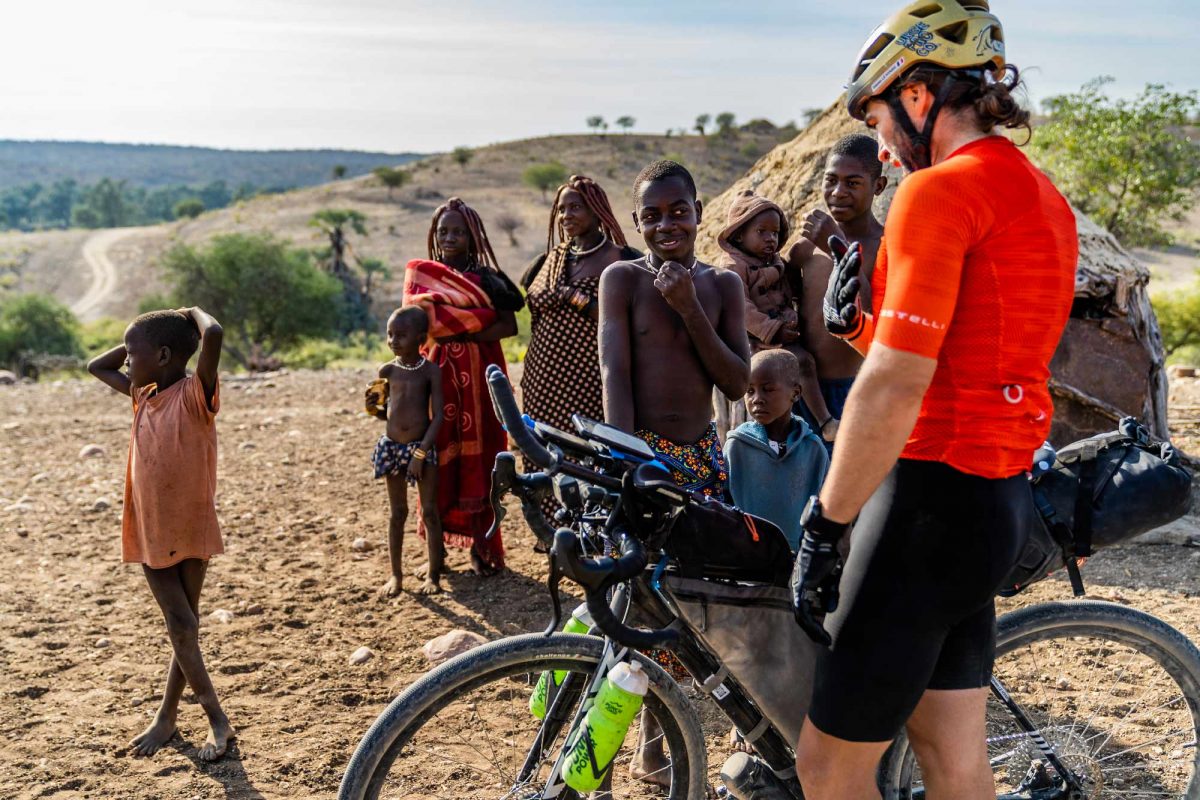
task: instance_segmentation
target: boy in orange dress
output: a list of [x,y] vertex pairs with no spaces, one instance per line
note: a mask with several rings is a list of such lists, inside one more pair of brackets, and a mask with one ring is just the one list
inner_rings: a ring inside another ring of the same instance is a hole
[[[200,308],[155,311],[138,316],[125,331],[124,343],[89,361],[88,372],[133,400],[133,422],[127,467],[122,532],[123,562],[140,564],[164,617],[173,652],[162,701],[151,725],[131,742],[135,755],[151,756],[175,735],[178,704],[186,681],[208,717],[210,733],[197,755],[204,761],[214,761],[223,755],[235,734],[211,684],[198,644],[199,600],[210,556],[224,552],[215,507],[217,448],[215,416],[219,408],[218,369],[223,333],[219,324]],[[195,373],[187,374],[187,363],[202,342]]]

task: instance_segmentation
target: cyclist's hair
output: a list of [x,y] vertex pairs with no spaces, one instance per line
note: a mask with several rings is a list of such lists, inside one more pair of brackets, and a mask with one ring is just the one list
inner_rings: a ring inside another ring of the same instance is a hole
[[1024,88],[1019,69],[1013,64],[1006,64],[1003,77],[996,79],[987,70],[950,70],[932,65],[921,64],[906,75],[903,81],[896,83],[896,92],[913,83],[924,83],[936,94],[947,76],[953,75],[956,81],[949,91],[943,107],[953,111],[973,109],[978,129],[987,134],[999,126],[1011,129],[1023,129],[1031,136],[1030,112],[1012,95],[1019,89]]
[[389,322],[392,320],[399,320],[402,324],[414,326],[421,335],[427,335],[429,330],[429,318],[427,313],[423,307],[415,305],[407,305],[396,309],[392,313],[389,318]]
[[829,151],[828,158],[839,157],[846,157],[853,158],[861,164],[873,180],[879,178],[882,173],[882,164],[879,159],[879,144],[873,137],[859,133],[842,136]]
[[470,265],[478,267],[489,267],[499,272],[498,262],[491,245],[483,221],[477,212],[458,197],[452,197],[434,211],[427,237],[429,259],[441,262],[444,257],[437,243],[436,233],[441,216],[450,211],[459,213],[463,218],[469,233],[468,255]]
[[659,160],[651,163],[641,170],[633,183],[633,199],[635,203],[640,201],[643,183],[660,181],[673,177],[681,178],[687,187],[693,200],[697,199],[697,190],[695,182],[689,171],[682,165],[676,162],[668,160]]
[[154,347],[168,347],[175,358],[181,358],[185,364],[198,349],[200,338],[199,331],[191,318],[176,310],[164,309],[141,314],[129,326],[131,331],[144,338]]
[[760,367],[770,370],[775,376],[789,380],[797,387],[800,383],[800,368],[799,361],[794,354],[784,349],[770,349],[760,351],[753,356],[751,362],[751,370]]

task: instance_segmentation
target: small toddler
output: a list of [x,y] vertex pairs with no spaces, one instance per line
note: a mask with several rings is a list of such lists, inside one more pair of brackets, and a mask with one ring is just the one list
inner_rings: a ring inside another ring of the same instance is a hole
[[821,440],[801,417],[792,412],[793,405],[800,395],[799,367],[796,357],[785,349],[759,351],[751,360],[750,385],[744,403],[751,419],[730,432],[725,443],[725,453],[729,470],[729,486],[735,505],[742,510],[773,522],[783,531],[793,551],[798,550],[801,534],[800,516],[809,497],[818,493],[829,467],[829,457]]
[[392,576],[379,592],[386,597],[396,596],[403,589],[402,552],[404,529],[408,514],[407,484],[414,484],[418,488],[420,510],[427,533],[428,564],[424,572],[424,582],[418,591],[423,595],[441,592],[440,578],[444,570],[443,531],[437,505],[438,480],[435,442],[444,417],[440,368],[420,354],[420,347],[428,337],[429,321],[426,310],[417,306],[405,306],[392,313],[387,322],[387,342],[395,358],[379,367],[378,378],[367,389],[367,412],[387,421],[386,431],[377,442],[373,454],[374,478],[386,478],[390,508],[389,527],[389,552]]

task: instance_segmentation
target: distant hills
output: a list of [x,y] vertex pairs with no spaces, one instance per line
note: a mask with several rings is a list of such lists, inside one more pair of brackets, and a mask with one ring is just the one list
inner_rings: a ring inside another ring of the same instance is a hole
[[329,150],[228,150],[182,146],[85,142],[0,140],[0,189],[37,182],[47,184],[69,178],[83,184],[95,183],[103,178],[127,181],[129,185],[151,188],[173,185],[205,185],[222,180],[232,186],[247,184],[264,188],[285,188],[311,186],[330,180],[333,168],[338,165],[345,166],[347,176],[361,175],[380,165],[395,165],[421,158],[423,154]]

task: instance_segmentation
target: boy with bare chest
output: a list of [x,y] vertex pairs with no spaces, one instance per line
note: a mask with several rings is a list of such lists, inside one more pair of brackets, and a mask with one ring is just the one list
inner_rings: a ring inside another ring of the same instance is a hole
[[693,179],[683,166],[667,160],[649,164],[636,179],[634,190],[634,223],[647,245],[646,257],[614,264],[603,272],[600,284],[599,346],[606,422],[645,439],[681,487],[724,499],[727,474],[712,415],[712,393],[714,386],[732,400],[743,397],[749,382],[749,342],[744,323],[744,292],[738,275],[698,262],[693,250],[702,211]]

